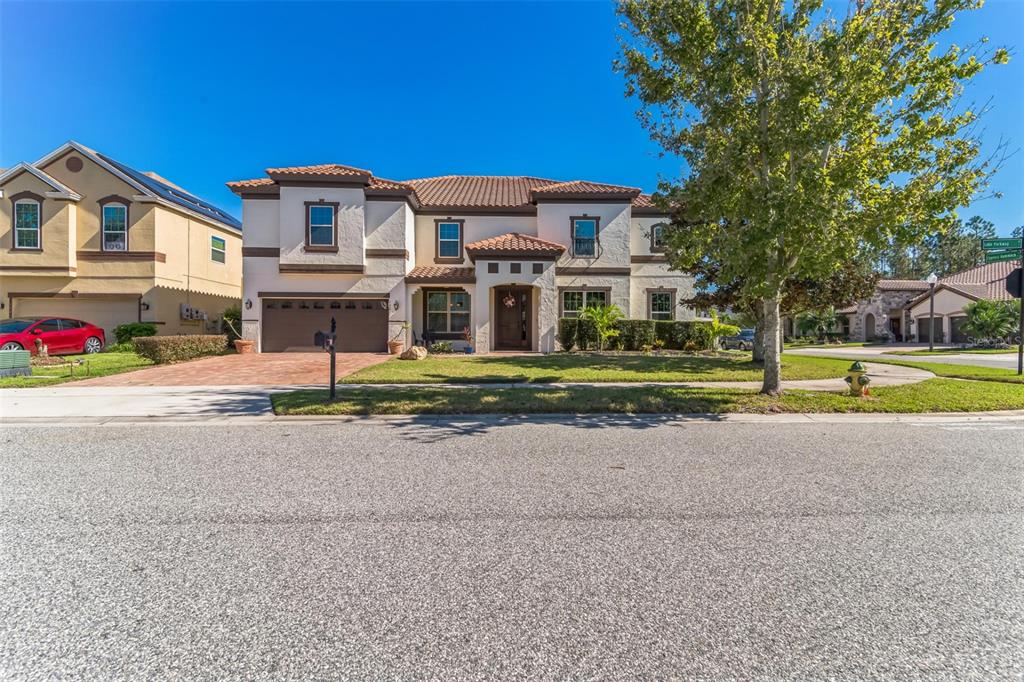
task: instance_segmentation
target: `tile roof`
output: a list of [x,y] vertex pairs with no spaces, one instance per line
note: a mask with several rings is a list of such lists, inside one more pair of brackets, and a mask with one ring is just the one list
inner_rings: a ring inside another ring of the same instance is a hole
[[923,280],[891,279],[882,279],[877,282],[876,288],[883,291],[906,291],[927,290],[929,286],[927,282]]
[[268,177],[266,178],[260,178],[227,182],[226,184],[231,190],[240,189],[247,189],[261,187],[273,186],[277,183],[272,179]]
[[584,181],[575,180],[567,182],[558,182],[539,187],[533,188],[531,192],[532,198],[556,198],[585,196],[590,197],[626,198],[633,199],[641,194],[641,190],[636,188]]
[[528,176],[483,176],[450,175],[409,180],[405,182],[413,187],[423,208],[453,208],[457,207],[478,208],[529,208],[531,201],[530,193],[534,188],[552,184],[552,180]]
[[[946,289],[972,299],[1009,300],[1013,298],[1006,290],[1005,281],[1009,274],[1022,264],[1020,260],[982,265],[938,279],[937,289]],[[915,306],[929,297],[926,292],[911,302],[908,306]]]
[[472,259],[483,256],[495,255],[508,256],[522,256],[526,258],[547,258],[556,259],[567,249],[563,245],[520,233],[508,233],[465,245],[465,249]]
[[266,173],[272,177],[276,175],[287,176],[307,176],[311,177],[332,176],[363,178],[372,176],[371,171],[340,164],[320,164],[316,165],[272,168],[266,169]]
[[467,267],[437,266],[416,266],[406,276],[406,283],[475,283],[475,268]]

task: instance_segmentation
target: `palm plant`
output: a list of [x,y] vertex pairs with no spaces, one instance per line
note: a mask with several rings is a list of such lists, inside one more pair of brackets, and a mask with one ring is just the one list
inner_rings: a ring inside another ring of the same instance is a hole
[[581,318],[590,320],[594,324],[598,337],[598,350],[604,350],[607,341],[617,336],[619,332],[615,324],[624,317],[620,307],[613,305],[586,306],[580,313]]
[[998,341],[1004,340],[1012,334],[1016,328],[1018,320],[1018,308],[1019,302],[987,300],[983,299],[966,305],[964,309],[967,315],[961,329],[974,339]]
[[797,317],[796,322],[798,328],[801,334],[812,334],[821,339],[825,338],[826,334],[830,331],[837,325],[839,317],[833,306],[821,310],[804,312]]

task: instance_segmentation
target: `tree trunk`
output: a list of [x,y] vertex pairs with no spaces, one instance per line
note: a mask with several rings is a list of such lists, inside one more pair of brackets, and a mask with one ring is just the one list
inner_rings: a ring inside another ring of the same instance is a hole
[[764,307],[761,301],[759,300],[753,304],[753,314],[755,318],[755,326],[752,356],[753,362],[763,365],[764,359],[764,338],[765,334],[764,319]]
[[782,347],[781,334],[780,297],[778,294],[772,297],[763,299],[764,309],[764,379],[761,394],[777,395],[781,393],[781,353]]

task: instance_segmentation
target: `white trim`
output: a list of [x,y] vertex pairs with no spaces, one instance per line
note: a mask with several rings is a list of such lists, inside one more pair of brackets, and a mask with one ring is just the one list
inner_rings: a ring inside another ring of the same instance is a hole
[[28,172],[41,181],[53,188],[56,192],[47,192],[46,196],[50,198],[66,198],[75,201],[79,201],[82,197],[78,194],[49,175],[30,164],[26,162],[21,162],[0,174],[0,184],[4,183],[15,175],[23,171]]
[[[13,228],[13,250],[38,250],[42,249],[41,238],[42,207],[38,200],[29,197],[25,197],[16,200],[13,204],[12,210]],[[17,223],[17,206],[20,204],[34,204],[36,207],[36,224],[34,229],[36,236],[36,247],[18,246],[18,232],[28,228],[19,227]]]
[[[109,202],[101,206],[101,250],[107,252],[124,252],[128,250],[128,208],[123,202]],[[124,234],[124,248],[107,248],[106,236],[108,232],[106,225],[106,210],[112,207],[119,207],[123,209],[124,213],[124,230],[109,230],[110,234]]]
[[[211,240],[210,243],[210,261],[219,265],[226,265],[227,247],[227,243],[226,239],[217,235],[210,235]],[[224,261],[219,261],[212,257],[215,252],[223,253]],[[214,245],[214,240],[220,240],[223,244],[223,248],[216,248]]]

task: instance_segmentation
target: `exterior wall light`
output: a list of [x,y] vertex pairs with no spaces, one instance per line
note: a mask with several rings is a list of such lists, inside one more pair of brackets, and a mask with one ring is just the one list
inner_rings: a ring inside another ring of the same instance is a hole
[[253,304],[252,303],[251,299],[246,299],[245,303],[245,307],[247,310],[251,309]]

